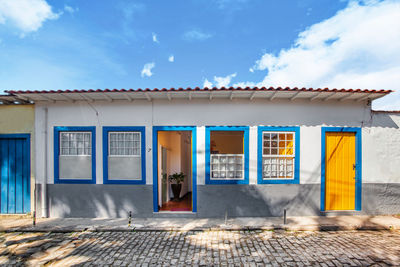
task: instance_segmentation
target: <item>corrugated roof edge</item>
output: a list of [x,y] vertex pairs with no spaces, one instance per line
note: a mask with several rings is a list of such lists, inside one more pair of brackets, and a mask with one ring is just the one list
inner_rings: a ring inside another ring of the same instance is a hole
[[388,94],[394,91],[390,90],[386,90],[382,89],[378,90],[372,89],[340,89],[332,88],[334,89],[324,88],[301,88],[293,87],[295,88],[285,87],[286,88],[278,87],[244,87],[246,88],[238,87],[223,87],[219,88],[215,87],[211,88],[203,88],[197,87],[193,88],[187,87],[189,88],[164,88],[160,89],[156,88],[152,89],[148,88],[144,89],[139,88],[137,89],[78,89],[68,90],[70,89],[62,90],[7,90],[4,92],[11,94],[28,94],[59,93],[85,93],[108,92],[159,92],[188,91],[292,91],[296,92],[300,91],[309,92],[333,92],[356,93],[373,93]]
[[396,113],[400,114],[400,110],[372,110],[373,113]]

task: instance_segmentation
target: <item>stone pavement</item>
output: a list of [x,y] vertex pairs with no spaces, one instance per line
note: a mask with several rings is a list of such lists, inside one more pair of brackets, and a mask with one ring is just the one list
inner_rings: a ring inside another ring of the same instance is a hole
[[184,266],[188,265],[201,266],[400,266],[400,231],[396,230],[388,231],[344,231],[324,232],[271,230],[239,231],[220,231],[172,231],[104,232],[42,233],[9,232],[0,234],[0,265],[55,266],[94,266],[102,265],[125,266]]
[[35,227],[32,226],[32,219],[17,219],[5,216],[0,219],[0,231],[31,231],[35,232],[42,231],[64,232],[81,231],[130,231],[134,228],[136,231],[165,230],[181,230],[185,231],[192,230],[239,230],[243,229],[258,230],[276,230],[280,229],[289,230],[352,230],[356,229],[371,230],[381,230],[400,229],[400,218],[395,216],[314,216],[288,217],[287,224],[283,224],[283,218],[279,217],[248,217],[234,218],[225,220],[220,218],[133,218],[129,227],[127,218],[112,219],[82,218],[52,218],[38,219]]

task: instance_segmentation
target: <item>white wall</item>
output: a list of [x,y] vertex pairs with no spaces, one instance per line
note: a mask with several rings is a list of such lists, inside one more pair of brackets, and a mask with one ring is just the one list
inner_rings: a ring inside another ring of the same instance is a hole
[[[320,183],[321,135],[321,126],[339,126],[368,127],[363,130],[363,182],[382,182],[393,181],[400,182],[399,174],[399,128],[399,119],[380,118],[379,123],[372,124],[370,111],[364,102],[353,102],[323,101],[311,102],[307,100],[284,101],[252,100],[194,100],[175,100],[94,102],[89,104],[85,102],[69,103],[37,103],[36,108],[36,167],[37,177],[43,177],[44,155],[44,106],[48,105],[48,129],[49,133],[48,154],[48,183],[54,183],[53,142],[53,126],[96,126],[96,166],[97,184],[103,184],[102,169],[102,126],[146,126],[146,184],[152,184],[152,126],[170,125],[172,126],[193,125],[197,126],[197,184],[204,184],[205,178],[204,158],[205,146],[205,126],[220,125],[243,125],[250,126],[250,183],[254,184],[257,180],[257,125],[286,126],[300,126],[300,182],[304,184],[309,183]],[[382,168],[383,164],[389,164],[387,168]]]
[[400,183],[400,114],[374,113],[367,127],[363,129],[362,134],[363,141],[362,152],[363,162],[362,171],[363,183]]

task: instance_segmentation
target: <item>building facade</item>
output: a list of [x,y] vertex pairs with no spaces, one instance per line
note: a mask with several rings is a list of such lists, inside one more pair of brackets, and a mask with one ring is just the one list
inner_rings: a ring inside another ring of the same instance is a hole
[[[393,112],[373,112],[370,105],[372,100],[386,95],[391,91],[263,88],[241,88],[133,90],[27,91],[8,92],[13,96],[35,103],[35,133],[34,137],[37,213],[42,216],[57,217],[126,217],[130,211],[134,217],[163,217],[167,216],[212,217],[282,216],[284,209],[289,216],[339,214],[400,214],[400,129],[400,114]],[[174,179],[181,172],[185,175],[178,192],[173,190]]]
[[0,180],[1,185],[0,204],[0,214],[24,214],[31,213],[35,208],[33,199],[35,187],[35,173],[34,168],[35,164],[33,151],[35,134],[34,128],[35,126],[34,122],[35,114],[34,105],[22,103],[15,104],[10,97],[0,97],[1,104],[0,107]]

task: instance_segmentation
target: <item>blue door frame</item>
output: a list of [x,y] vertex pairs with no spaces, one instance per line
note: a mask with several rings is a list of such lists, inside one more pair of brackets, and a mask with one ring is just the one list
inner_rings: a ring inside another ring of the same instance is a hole
[[153,212],[159,212],[158,205],[158,131],[191,131],[192,153],[192,212],[197,212],[197,149],[196,126],[153,126]]
[[31,176],[30,163],[31,158],[30,155],[30,134],[0,134],[0,167],[1,189],[1,197],[0,199],[1,213],[8,214],[21,214],[30,212],[31,205],[30,200],[30,180]]
[[325,165],[326,157],[326,132],[351,132],[355,133],[356,142],[356,146],[355,150],[356,154],[356,172],[355,176],[356,180],[355,193],[355,210],[360,212],[362,205],[362,145],[361,128],[355,127],[322,127],[321,130],[321,196],[320,205],[321,211],[325,211],[325,171],[326,163]]

